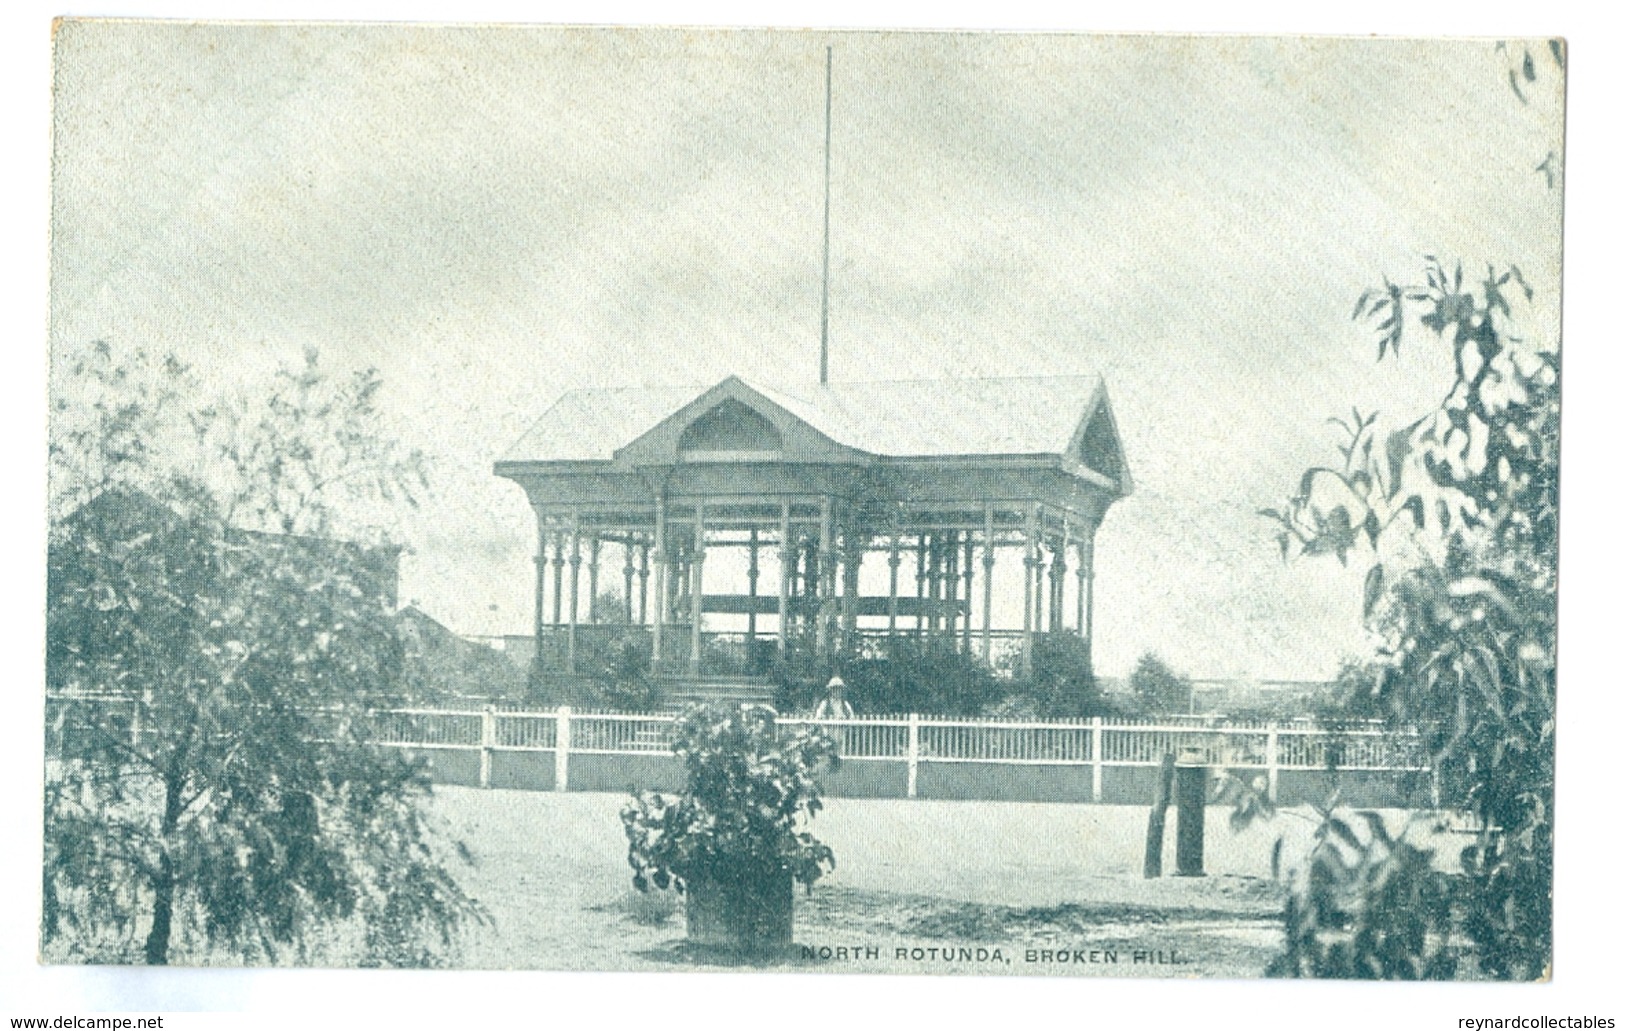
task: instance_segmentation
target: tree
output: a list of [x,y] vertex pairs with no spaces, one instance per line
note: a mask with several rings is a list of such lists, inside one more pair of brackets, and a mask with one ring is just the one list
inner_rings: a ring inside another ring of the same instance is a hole
[[[1382,716],[1419,726],[1446,800],[1471,814],[1479,832],[1461,857],[1461,875],[1439,874],[1431,854],[1390,833],[1376,814],[1361,814],[1371,830],[1363,838],[1326,809],[1315,851],[1287,914],[1287,949],[1270,970],[1274,974],[1373,977],[1450,977],[1458,970],[1452,938],[1465,934],[1481,971],[1506,980],[1540,977],[1550,969],[1554,773],[1559,384],[1558,339],[1515,325],[1514,304],[1535,295],[1518,266],[1489,267],[1480,281],[1427,255],[1422,286],[1385,283],[1358,300],[1353,316],[1376,321],[1379,360],[1398,354],[1408,327],[1418,325],[1450,348],[1454,378],[1442,402],[1418,421],[1387,434],[1376,457],[1376,416],[1351,412],[1340,466],[1309,469],[1284,507],[1262,513],[1277,524],[1282,553],[1347,555],[1364,545],[1379,553],[1364,582],[1365,619],[1383,642],[1344,710],[1354,716]],[[1538,82],[1561,104],[1567,47],[1554,38],[1544,45],[1500,42],[1507,83],[1520,104],[1528,105]],[[1534,169],[1550,191],[1562,180],[1557,142]],[[1380,550],[1396,537],[1409,540],[1412,560],[1398,564]]]
[[1192,686],[1189,679],[1178,674],[1155,653],[1147,652],[1141,656],[1129,678],[1129,690],[1142,712],[1156,715],[1190,712],[1192,697]]
[[[1450,347],[1455,378],[1437,410],[1386,435],[1379,452],[1375,417],[1353,412],[1339,466],[1311,468],[1285,506],[1262,513],[1277,524],[1283,553],[1334,554],[1344,561],[1357,548],[1377,549],[1395,535],[1409,535],[1419,558],[1396,570],[1379,554],[1364,582],[1365,617],[1382,639],[1369,689],[1352,696],[1348,711],[1419,726],[1446,798],[1473,815],[1480,831],[1463,855],[1461,876],[1440,879],[1427,856],[1386,831],[1372,813],[1370,841],[1329,823],[1288,919],[1288,950],[1276,972],[1325,976],[1452,976],[1452,954],[1438,950],[1459,928],[1472,941],[1478,966],[1493,977],[1526,979],[1541,976],[1550,964],[1555,686],[1559,365],[1555,341],[1522,337],[1512,331],[1514,289],[1527,300],[1533,293],[1516,267],[1488,272],[1474,283],[1429,257],[1423,286],[1385,285],[1359,299],[1354,315],[1378,320],[1378,359],[1398,354],[1407,326],[1417,324]],[[1385,910],[1360,885],[1407,886],[1441,904]],[[1352,908],[1360,911],[1367,933],[1344,948],[1326,947],[1326,928],[1348,925]],[[1429,923],[1402,934],[1381,921],[1416,921],[1421,913]],[[1406,956],[1378,953],[1408,941]]]
[[46,781],[43,940],[46,953],[97,962],[310,959],[313,926],[334,921],[353,930],[361,964],[419,964],[433,961],[463,923],[484,915],[451,878],[419,805],[429,786],[422,766],[368,744],[368,700],[390,694],[401,668],[393,608],[395,550],[358,521],[410,503],[425,485],[422,456],[387,441],[378,430],[376,372],[340,379],[320,368],[314,351],[255,392],[189,409],[201,386],[181,362],[96,345],[57,384],[51,440],[51,513],[46,667],[53,757]]

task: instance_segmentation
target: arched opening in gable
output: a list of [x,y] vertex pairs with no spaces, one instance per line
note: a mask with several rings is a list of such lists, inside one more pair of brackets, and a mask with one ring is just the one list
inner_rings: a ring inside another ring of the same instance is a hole
[[783,448],[782,434],[767,418],[748,406],[734,399],[726,399],[697,418],[680,435],[677,447],[679,454],[690,459],[710,455],[747,453],[754,454],[779,454]]

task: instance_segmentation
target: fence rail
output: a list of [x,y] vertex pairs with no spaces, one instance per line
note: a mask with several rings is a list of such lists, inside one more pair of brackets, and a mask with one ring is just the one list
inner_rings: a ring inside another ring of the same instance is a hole
[[[938,718],[910,714],[833,720],[785,717],[778,722],[785,727],[817,726],[836,738],[843,759],[906,768],[906,797],[915,797],[921,766],[1086,768],[1093,788],[1085,794],[1100,802],[1105,771],[1155,767],[1168,754],[1262,778],[1273,798],[1282,772],[1301,774],[1330,770],[1413,776],[1431,772],[1417,731],[1369,723],[1327,728],[1305,721],[1236,721],[1206,717],[1174,717],[1152,720],[1105,719],[1008,721],[991,718]],[[356,728],[371,743],[446,756],[449,752],[478,757],[478,785],[491,787],[494,756],[504,753],[551,753],[551,761],[534,756],[552,771],[552,789],[568,788],[571,756],[670,756],[675,718],[669,715],[574,711],[570,708],[528,711],[487,708],[477,709],[389,709],[370,711]],[[55,739],[77,727],[138,741],[149,722],[140,703],[129,698],[52,696],[48,701],[48,731]]]

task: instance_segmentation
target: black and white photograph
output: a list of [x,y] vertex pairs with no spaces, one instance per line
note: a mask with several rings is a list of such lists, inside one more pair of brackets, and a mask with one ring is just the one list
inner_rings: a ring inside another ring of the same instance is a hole
[[[806,988],[887,979],[1552,982],[1569,958],[1555,947],[1559,492],[1569,40],[1560,34],[1440,37],[68,19],[52,26],[43,641],[40,865],[12,889],[37,895],[37,962],[50,969],[267,969],[655,973],[683,993],[747,973]],[[1565,752],[1565,784],[1608,775]]]

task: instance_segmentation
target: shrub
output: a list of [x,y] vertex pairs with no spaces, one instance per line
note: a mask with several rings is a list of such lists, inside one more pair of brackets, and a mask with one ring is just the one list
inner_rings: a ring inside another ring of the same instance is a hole
[[672,749],[685,765],[688,785],[675,799],[658,792],[639,791],[621,811],[634,887],[642,891],[674,887],[681,893],[695,877],[749,883],[782,871],[809,887],[835,864],[831,849],[798,826],[823,808],[815,775],[821,767],[838,763],[836,741],[818,728],[805,728],[792,733],[780,731],[772,711],[762,706],[712,704],[691,707],[676,722]]
[[774,705],[781,712],[809,712],[823,696],[824,689],[834,670],[833,664],[808,652],[793,651],[777,658],[772,667],[771,678],[775,686]]
[[1105,700],[1093,675],[1088,641],[1068,634],[1038,636],[1034,643],[1032,677],[1011,684],[1008,700],[997,708],[1008,710],[1010,715],[1026,715],[1048,719],[1085,718],[1101,715],[1115,715],[1115,707]]
[[596,640],[584,634],[578,641],[576,665],[579,672],[574,675],[539,673],[532,669],[528,699],[534,704],[547,706],[560,705],[628,712],[653,712],[663,708],[668,696],[659,679],[652,675],[651,653],[652,643],[647,635],[634,631],[607,640]]

